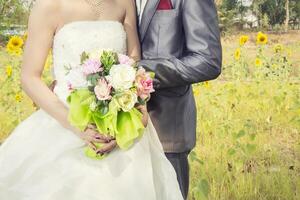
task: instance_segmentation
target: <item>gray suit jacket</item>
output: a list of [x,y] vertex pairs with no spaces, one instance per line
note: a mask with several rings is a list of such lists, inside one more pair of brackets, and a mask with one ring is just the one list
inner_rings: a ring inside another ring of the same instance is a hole
[[148,0],[139,27],[140,38],[142,50],[142,58],[140,65],[144,66],[146,70],[155,72],[154,87],[157,91],[152,94],[151,100],[148,103],[148,108],[151,119],[157,131],[165,152],[182,152],[190,150],[195,146],[196,140],[196,108],[193,94],[191,84],[211,80],[216,78],[221,74],[222,53],[220,41],[220,34],[218,26],[218,19],[215,4],[213,0],[172,0],[174,10],[157,10],[159,0]]

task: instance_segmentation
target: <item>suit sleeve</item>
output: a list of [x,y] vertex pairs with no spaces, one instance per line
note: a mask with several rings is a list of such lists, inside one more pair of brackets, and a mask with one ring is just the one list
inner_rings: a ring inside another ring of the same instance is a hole
[[186,47],[184,55],[180,58],[172,57],[168,59],[164,59],[160,58],[156,59],[147,59],[141,60],[139,64],[144,67],[148,71],[155,71],[154,88],[159,89],[182,86],[214,79],[218,77],[221,73],[222,57],[222,51],[220,39],[220,33],[218,25],[218,18],[214,0],[185,0],[183,4],[183,9],[182,16]]

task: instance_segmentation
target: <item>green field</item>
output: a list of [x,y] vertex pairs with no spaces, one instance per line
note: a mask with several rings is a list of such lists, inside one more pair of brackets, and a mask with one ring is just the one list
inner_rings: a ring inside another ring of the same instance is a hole
[[[296,200],[300,199],[300,82],[299,77],[300,55],[300,32],[291,32],[283,35],[273,34],[268,34],[268,44],[265,51],[265,58],[273,57],[273,45],[280,43],[288,53],[287,62],[291,68],[289,76],[279,76],[275,79],[256,79],[251,76],[243,78],[232,76],[232,71],[237,72],[241,69],[240,61],[234,61],[233,54],[238,45],[237,41],[240,34],[227,36],[222,39],[224,56],[223,74],[216,80],[194,85],[195,97],[197,104],[198,121],[197,138],[197,146],[190,155],[191,175],[190,200],[200,200],[204,199],[215,200]],[[19,58],[11,57],[1,48],[0,58],[0,141],[4,140],[10,133],[14,127],[34,111],[35,107],[30,100],[21,90],[19,84]],[[250,37],[243,49],[242,59],[251,74],[257,69],[264,73],[264,66],[256,69],[254,62],[257,52],[255,41],[256,33],[247,33]],[[13,69],[12,76],[8,78],[5,71],[7,65],[12,65]],[[47,68],[44,77],[47,83],[51,82],[49,75],[49,68]],[[235,67],[230,69],[230,65]]]

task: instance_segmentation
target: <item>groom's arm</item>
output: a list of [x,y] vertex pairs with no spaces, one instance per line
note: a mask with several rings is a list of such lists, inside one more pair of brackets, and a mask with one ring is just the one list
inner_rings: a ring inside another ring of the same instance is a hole
[[220,33],[218,25],[218,20],[216,8],[213,0],[184,0],[182,17],[186,43],[185,55],[180,58],[173,57],[169,59],[146,59],[140,61],[140,65],[144,67],[147,71],[151,71],[155,72],[154,86],[156,89],[188,85],[194,83],[215,79],[220,75],[222,62],[222,51],[220,39]]

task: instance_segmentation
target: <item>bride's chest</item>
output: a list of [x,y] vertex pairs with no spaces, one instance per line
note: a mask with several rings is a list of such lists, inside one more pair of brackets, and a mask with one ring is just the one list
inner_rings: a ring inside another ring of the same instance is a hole
[[76,59],[73,57],[78,57],[84,51],[92,51],[102,49],[110,49],[122,53],[126,53],[126,33],[123,27],[120,23],[112,21],[97,21],[93,22],[89,21],[75,21],[77,22],[72,22],[65,25],[58,31],[54,37],[53,46],[53,53],[56,59],[61,60],[62,58],[67,59]]

